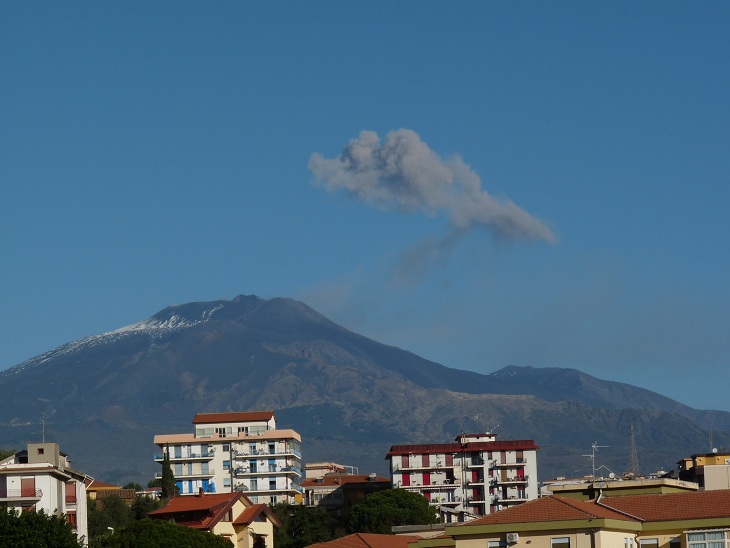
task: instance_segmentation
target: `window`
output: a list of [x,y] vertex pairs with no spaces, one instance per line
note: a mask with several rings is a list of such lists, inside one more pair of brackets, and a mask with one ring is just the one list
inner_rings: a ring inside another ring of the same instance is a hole
[[726,531],[705,531],[703,532],[692,532],[687,534],[687,544],[688,548],[726,548]]
[[551,538],[551,548],[570,548],[570,537],[559,537],[557,538]]
[[73,480],[65,483],[65,501],[67,504],[72,503],[76,503],[77,499],[76,498],[76,484]]
[[230,450],[230,444],[223,444],[222,447],[222,451],[225,452],[229,452]]
[[276,490],[277,487],[275,478],[271,478],[269,481],[269,490]]
[[507,546],[507,545],[506,541],[488,541],[488,548],[502,548]]
[[251,479],[250,482],[250,488],[253,492],[254,491],[258,490],[258,484],[257,479]]
[[39,455],[43,455],[44,453],[44,448],[37,448],[37,454]]
[[230,487],[231,485],[231,479],[229,478],[224,478],[223,483],[224,487]]
[[624,548],[634,548],[634,537],[624,537]]
[[255,461],[251,461],[250,466],[250,472],[253,473],[257,473],[257,462]]
[[72,529],[76,530],[77,528],[77,518],[76,511],[70,511],[66,513],[66,521],[71,525]]
[[228,460],[224,461],[223,462],[223,469],[225,470],[229,470],[230,468],[230,461],[226,461]]
[[642,547],[654,548],[658,548],[658,538],[652,538],[648,539],[640,539],[639,542],[639,546]]

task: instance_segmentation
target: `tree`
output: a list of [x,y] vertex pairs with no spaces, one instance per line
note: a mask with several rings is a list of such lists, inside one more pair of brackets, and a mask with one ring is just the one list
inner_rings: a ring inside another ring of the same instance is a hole
[[87,501],[87,514],[89,537],[92,539],[110,534],[110,527],[115,530],[133,521],[134,517],[132,510],[118,495],[110,495],[100,499]]
[[233,545],[229,540],[211,533],[188,528],[169,521],[145,519],[132,522],[108,536],[100,538],[93,543],[94,548],[199,548],[229,548]]
[[142,485],[136,482],[129,482],[122,487],[124,489],[132,489],[136,491],[141,491],[142,489]]
[[65,516],[48,515],[42,510],[38,512],[28,511],[17,514],[13,508],[0,508],[0,546],[15,546],[27,548],[78,548],[83,545],[77,538],[70,524],[66,523]]
[[14,450],[0,450],[0,461],[5,459],[11,456],[15,455],[16,451]]
[[147,517],[150,512],[160,508],[163,506],[163,502],[158,499],[145,496],[141,496],[136,499],[131,508],[135,520],[141,520]]
[[167,499],[176,496],[178,492],[170,462],[169,451],[164,451],[162,467],[162,479],[161,477],[162,498]]
[[272,507],[273,512],[282,524],[280,528],[275,529],[274,535],[275,547],[280,548],[302,548],[320,542],[325,542],[333,539],[334,521],[325,510],[318,508],[311,508],[300,505],[293,505],[286,503],[280,503]]
[[390,534],[392,526],[431,524],[437,521],[435,512],[423,495],[402,489],[389,489],[366,496],[364,500],[353,507],[348,520],[348,530],[352,533],[360,532],[369,533]]

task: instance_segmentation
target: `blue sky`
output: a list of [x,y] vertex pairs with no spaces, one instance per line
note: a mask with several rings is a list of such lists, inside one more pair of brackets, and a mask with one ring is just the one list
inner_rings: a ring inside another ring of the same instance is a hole
[[[728,177],[730,133],[730,4],[723,2],[367,2],[7,2],[0,6],[0,237],[1,253],[0,370],[66,342],[142,320],[167,305],[252,294],[298,298],[349,329],[452,367],[488,373],[509,365],[576,368],[596,376],[649,388],[695,407],[730,410],[724,389],[730,379],[730,234]],[[343,152],[361,144],[366,135],[378,161],[407,158],[389,175],[379,167],[355,172]],[[500,222],[517,212],[539,230],[506,232]],[[464,211],[485,205],[464,221]]]

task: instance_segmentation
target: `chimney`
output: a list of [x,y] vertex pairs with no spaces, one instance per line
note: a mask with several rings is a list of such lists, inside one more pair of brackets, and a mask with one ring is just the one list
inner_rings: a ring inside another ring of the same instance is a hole
[[204,491],[202,487],[200,487],[198,493],[198,497],[202,498],[204,495]]

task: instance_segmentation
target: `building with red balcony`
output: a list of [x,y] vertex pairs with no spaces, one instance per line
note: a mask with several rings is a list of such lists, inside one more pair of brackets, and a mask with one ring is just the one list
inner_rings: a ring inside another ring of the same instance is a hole
[[471,516],[482,516],[538,497],[539,490],[536,453],[539,448],[532,440],[510,440],[498,441],[495,434],[461,434],[453,443],[439,444],[393,445],[385,458],[389,460],[393,487],[406,489],[422,494],[433,505],[438,507],[441,515],[448,521],[451,515],[456,520],[467,519]]

